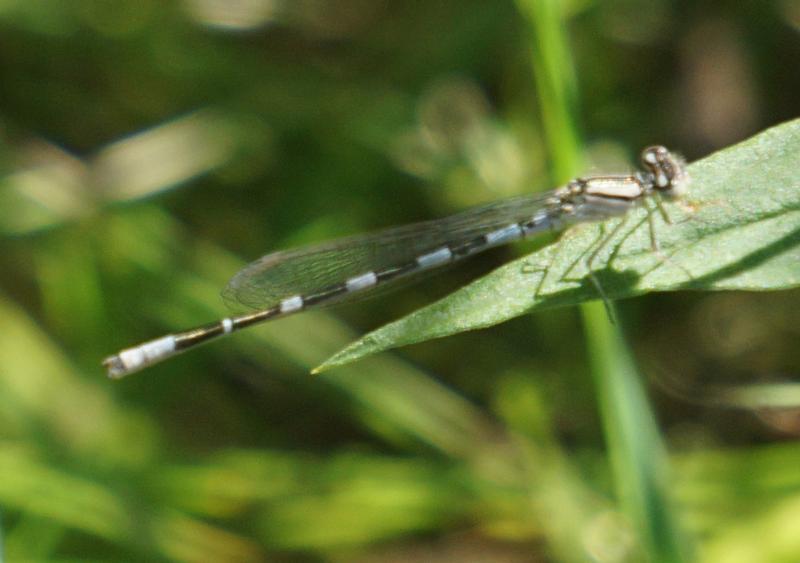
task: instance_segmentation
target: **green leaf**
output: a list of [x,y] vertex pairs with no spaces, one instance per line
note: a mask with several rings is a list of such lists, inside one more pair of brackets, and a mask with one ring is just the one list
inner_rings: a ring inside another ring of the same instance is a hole
[[[706,290],[775,290],[800,286],[800,119],[770,129],[748,140],[689,165],[691,184],[684,200],[663,205],[673,223],[668,225],[657,212],[651,213],[660,252],[654,252],[645,208],[631,212],[619,232],[601,248],[593,264],[594,277],[609,299],[622,299],[653,291],[685,289]],[[615,219],[598,225],[579,225],[566,232],[558,242],[506,265],[441,300],[366,335],[331,357],[314,371],[321,371],[388,349],[489,326],[544,308],[573,305],[600,297],[588,274],[586,260],[621,220]]]

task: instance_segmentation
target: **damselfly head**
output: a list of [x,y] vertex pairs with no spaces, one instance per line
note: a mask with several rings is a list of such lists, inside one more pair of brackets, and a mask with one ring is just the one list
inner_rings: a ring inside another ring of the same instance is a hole
[[653,175],[653,188],[668,198],[674,198],[679,197],[685,193],[689,180],[685,162],[682,157],[670,152],[666,147],[657,145],[645,148],[640,155],[643,166]]

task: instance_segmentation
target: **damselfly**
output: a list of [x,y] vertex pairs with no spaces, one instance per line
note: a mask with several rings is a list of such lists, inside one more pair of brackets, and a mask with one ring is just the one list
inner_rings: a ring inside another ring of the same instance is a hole
[[[689,181],[683,160],[661,146],[651,146],[641,152],[643,170],[627,175],[601,175],[578,178],[547,194],[524,196],[478,207],[447,218],[392,228],[371,234],[349,237],[298,249],[271,253],[248,265],[234,276],[223,293],[224,297],[257,310],[251,313],[225,318],[217,322],[166,336],[131,347],[105,359],[103,363],[111,378],[121,378],[203,343],[249,326],[324,305],[355,300],[372,290],[478,253],[484,250],[550,230],[560,230],[572,224],[599,221],[623,216],[634,207],[644,205],[651,199],[663,211],[660,198],[673,199],[682,195]],[[587,263],[591,275],[591,262],[597,254],[596,250]]]

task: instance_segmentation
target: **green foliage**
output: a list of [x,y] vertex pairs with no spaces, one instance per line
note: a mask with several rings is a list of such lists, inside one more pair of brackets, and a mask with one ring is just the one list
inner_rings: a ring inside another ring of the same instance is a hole
[[[785,72],[796,57],[796,17],[786,2],[700,6],[690,11],[678,2],[362,2],[123,2],[12,0],[0,3],[0,549],[8,561],[299,561],[474,560],[634,561],[670,557],[687,537],[700,561],[794,562],[800,552],[800,487],[795,400],[797,290],[748,292],[719,289],[780,289],[797,285],[796,124],[787,124],[738,147],[738,141],[798,114],[797,73]],[[573,229],[558,242],[519,260],[508,259],[520,246],[497,251],[411,289],[343,310],[312,312],[246,331],[120,382],[106,380],[99,359],[123,346],[227,315],[218,292],[243,263],[268,251],[446,214],[489,200],[551,188],[575,173],[627,169],[636,149],[660,142],[695,159],[726,145],[730,148],[692,164],[691,211],[669,204],[675,226],[655,221],[665,260],[652,253],[647,228],[632,221],[595,261],[599,281],[618,303],[622,340],[598,303],[582,303],[583,332],[572,304],[596,298],[580,257],[598,238],[597,226]],[[494,327],[367,358],[311,378],[308,370],[367,331],[462,285],[452,296],[405,319],[403,338],[429,339],[429,326],[455,332],[535,311]],[[500,262],[508,265],[467,285]]]

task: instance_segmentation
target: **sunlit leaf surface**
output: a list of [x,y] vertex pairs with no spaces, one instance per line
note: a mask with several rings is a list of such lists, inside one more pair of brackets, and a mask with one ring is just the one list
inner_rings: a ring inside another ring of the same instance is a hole
[[383,350],[497,324],[523,314],[550,307],[572,305],[598,298],[598,292],[587,273],[586,260],[601,245],[593,270],[595,278],[610,299],[621,299],[649,292],[685,289],[702,290],[772,290],[796,287],[800,281],[800,176],[796,173],[800,157],[800,121],[793,121],[768,130],[746,141],[691,164],[688,169],[692,180],[689,192],[682,202],[665,205],[671,225],[653,211],[655,238],[661,250],[655,253],[644,207],[631,214],[613,239],[606,241],[604,234],[616,228],[618,218],[599,225],[573,227],[556,243],[505,266],[433,304],[366,335],[329,359],[318,370],[340,365]]

